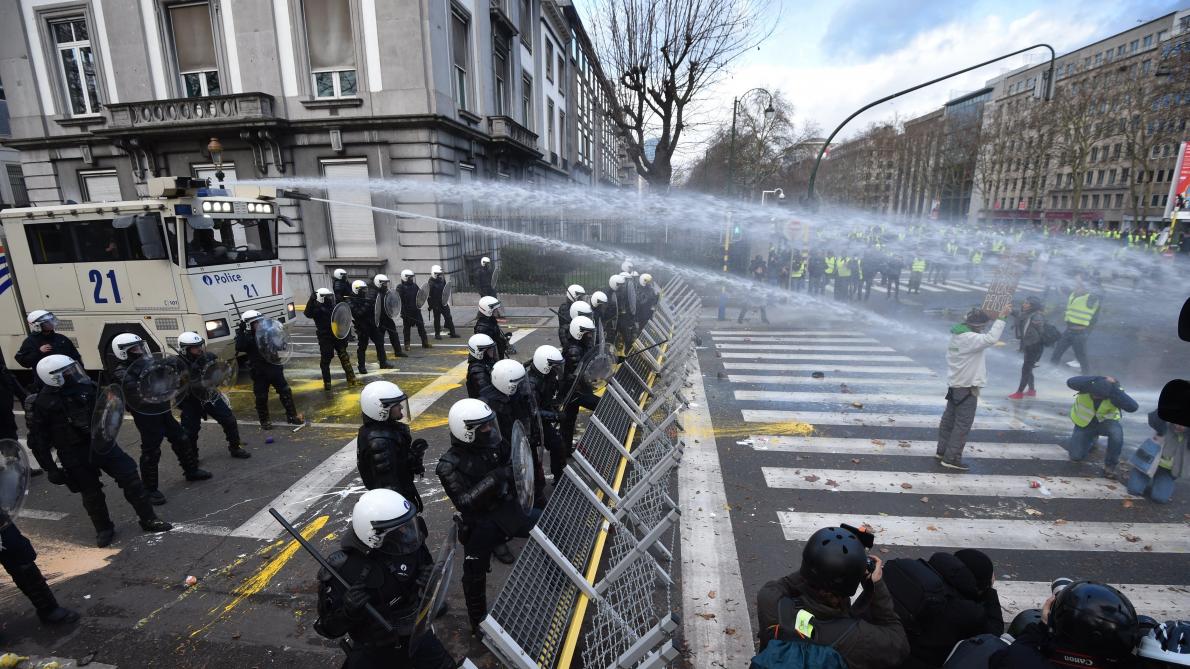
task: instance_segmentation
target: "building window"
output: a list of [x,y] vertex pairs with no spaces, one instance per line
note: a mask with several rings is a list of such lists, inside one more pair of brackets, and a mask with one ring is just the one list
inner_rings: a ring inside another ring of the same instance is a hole
[[533,122],[533,81],[531,76],[527,73],[523,73],[522,82],[521,117],[522,123],[527,129],[532,130],[534,125]]
[[557,57],[557,74],[559,81],[558,87],[560,95],[565,95],[566,67],[565,57],[563,53],[559,53]]
[[1091,199],[1091,203],[1093,208],[1098,208],[1100,205],[1100,194],[1094,194]]
[[1143,74],[1149,74],[1151,67],[1151,60],[1144,60],[1141,65],[1141,69]]
[[113,202],[123,200],[117,175],[116,170],[98,170],[78,173],[83,199],[87,202]]
[[335,258],[370,258],[378,255],[373,213],[369,208],[372,204],[370,192],[365,185],[370,177],[366,159],[321,160],[324,177],[333,183],[327,187],[327,199],[334,202],[326,205]]
[[1097,176],[1097,185],[1103,185],[1105,178],[1105,170],[1099,170]]
[[454,66],[454,75],[453,86],[456,105],[463,110],[469,109],[469,47],[469,19],[456,9],[452,14],[452,47]]
[[1088,194],[1083,194],[1080,198],[1080,208],[1083,209],[1087,208],[1088,202]]
[[547,138],[548,150],[552,152],[556,151],[555,138],[555,105],[552,99],[547,102]]
[[1097,67],[1101,65],[1103,60],[1103,55],[1101,52],[1095,54],[1094,59],[1094,65]]
[[[194,178],[206,181],[213,187],[219,187],[219,182],[215,174],[220,170],[214,164],[196,164],[191,167]],[[237,177],[236,168],[234,163],[223,163],[221,167],[224,174],[222,184],[229,187],[237,182]]]
[[1154,35],[1150,34],[1143,37],[1143,47],[1148,48],[1152,46],[1153,40],[1153,36]]
[[1132,40],[1129,45],[1129,50],[1132,54],[1137,51],[1139,47],[1139,40]]
[[1158,42],[1160,42],[1165,39],[1166,33],[1168,31],[1159,31],[1156,36],[1157,43]]
[[314,98],[331,98],[354,97],[358,92],[358,80],[353,33],[348,0],[302,0],[306,29],[306,39]]
[[531,40],[532,32],[532,4],[531,0],[521,0],[520,4],[519,27],[522,39],[528,49],[532,52]]
[[54,21],[49,24],[57,48],[59,72],[73,116],[95,115],[99,113],[100,107],[98,96],[96,64],[85,19],[81,17],[58,21]]
[[1156,181],[1159,182],[1163,182],[1164,180],[1165,172],[1162,168],[1162,170],[1158,170],[1157,175]]
[[1154,207],[1158,206],[1160,196],[1157,194],[1152,194],[1151,197],[1150,206]]
[[1125,51],[1125,45],[1121,45],[1117,48],[1116,53],[1116,58],[1121,57],[1124,55]]
[[204,97],[210,95],[219,95],[221,91],[209,2],[169,6],[168,13],[176,65],[183,97]]
[[554,83],[554,78],[553,68],[554,50],[553,43],[546,37],[546,52],[545,56],[546,78],[548,82]]
[[1190,16],[1186,16],[1179,19],[1179,30],[1184,31],[1190,30]]
[[559,110],[559,151],[563,156],[564,158],[568,157],[568,138],[566,120],[567,122],[566,115],[564,111]]
[[1093,172],[1089,170],[1085,173],[1084,185],[1088,186],[1092,185],[1093,179]]
[[1117,173],[1116,169],[1113,169],[1108,172],[1108,179],[1107,181],[1108,185],[1112,185],[1116,183],[1116,179]]
[[1095,162],[1098,158],[1098,154],[1099,150],[1098,147],[1092,147],[1090,155],[1090,162]]
[[13,205],[17,207],[27,207],[30,203],[24,179],[22,168],[19,164],[5,164],[7,176],[13,195]]
[[1119,193],[1115,195],[1115,203],[1114,205],[1117,210],[1123,207],[1123,193]]
[[494,46],[493,53],[493,66],[494,84],[493,88],[495,97],[494,104],[495,115],[507,115],[510,111],[508,92],[509,70],[509,46],[506,40],[501,37],[493,35],[493,42]]
[[1121,168],[1120,179],[1121,183],[1127,183],[1129,179],[1130,168],[1124,167],[1126,168]]

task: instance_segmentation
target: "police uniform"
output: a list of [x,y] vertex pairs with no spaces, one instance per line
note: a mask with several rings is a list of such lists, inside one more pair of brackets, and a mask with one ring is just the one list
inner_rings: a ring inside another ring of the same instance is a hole
[[389,289],[379,289],[374,287],[368,287],[368,293],[373,311],[373,323],[375,323],[374,314],[381,313],[380,322],[372,329],[373,341],[376,348],[379,363],[382,368],[387,368],[388,364],[386,360],[385,345],[386,333],[394,349],[394,356],[399,357],[405,357],[395,321],[389,314],[385,313],[382,307],[377,313],[376,300],[382,300]]
[[0,508],[0,564],[11,577],[14,585],[31,601],[41,621],[49,623],[68,623],[78,620],[78,614],[60,607],[44,576],[35,562],[37,554],[31,543],[20,531],[6,512]]
[[534,503],[539,508],[543,508],[545,503],[544,492],[544,471],[539,450],[542,444],[542,435],[536,428],[538,421],[534,413],[535,398],[530,398],[530,392],[523,381],[511,397],[496,390],[498,397],[494,401],[484,400],[496,415],[501,432],[505,439],[511,439],[514,423],[520,422],[530,442],[530,448],[534,469]]
[[481,265],[476,271],[476,283],[481,297],[490,296],[495,297],[497,296],[493,285],[494,269],[492,264],[486,265]]
[[397,287],[397,291],[401,298],[401,315],[404,339],[407,351],[411,344],[411,328],[415,326],[421,341],[423,348],[430,348],[423,319],[416,301],[420,288],[411,278],[410,280],[401,280]]
[[347,351],[348,343],[347,338],[341,339],[337,338],[332,329],[332,315],[335,305],[329,302],[319,302],[316,293],[311,295],[303,313],[315,323],[317,340],[320,354],[320,366],[324,387],[329,390],[331,385],[330,364],[331,359],[337,356],[344,371],[349,385],[354,385],[356,381],[351,364],[350,357]]
[[542,445],[551,457],[551,473],[556,481],[562,475],[568,454],[561,449],[562,441],[558,426],[561,416],[557,404],[562,398],[558,398],[559,388],[559,378],[557,373],[543,374],[530,361],[525,363],[526,377],[522,384],[536,399],[537,413],[540,420]]
[[[224,432],[229,451],[235,454],[243,450],[235,415],[221,393],[207,390],[197,393],[193,391],[189,392],[179,405],[181,426],[186,435],[196,443],[201,429],[201,418],[206,417],[214,419]],[[204,351],[198,356],[191,355],[184,348],[180,358],[189,366],[192,382],[199,376],[204,365],[209,364],[217,359],[215,354]]]
[[14,398],[23,403],[27,395],[25,388],[20,384],[5,364],[2,351],[0,351],[0,439],[18,439],[18,433],[13,410],[13,402]]
[[[27,336],[21,345],[14,357],[18,364],[28,369],[35,369],[38,362],[48,355],[57,354],[65,355],[81,363],[81,355],[71,340],[65,336],[55,331],[47,332],[38,331]],[[47,352],[41,352],[40,347],[47,344],[52,348]],[[34,386],[40,385],[40,380],[34,375]]]
[[474,334],[486,334],[494,341],[498,352],[497,359],[503,359],[507,356],[508,344],[508,338],[501,329],[497,319],[494,315],[486,316],[481,313],[477,313],[474,329]]
[[426,303],[433,314],[433,325],[436,340],[440,338],[440,325],[444,324],[451,338],[457,338],[449,304],[442,299],[442,294],[447,282],[445,277],[430,277],[429,284],[429,295]]
[[357,437],[357,467],[366,489],[387,488],[393,490],[414,503],[419,513],[423,510],[423,503],[414,483],[414,477],[424,475],[425,471],[422,459],[429,444],[423,439],[413,439],[408,424],[394,421],[377,421],[365,416]]
[[561,346],[564,346],[569,336],[569,326],[572,320],[570,309],[575,302],[567,296],[563,300],[557,311],[557,334]]
[[[566,403],[562,408],[563,414],[560,426],[562,453],[567,459],[574,449],[573,438],[579,407],[593,411],[597,405],[599,400],[589,385],[581,379],[582,363],[589,349],[589,345],[584,341],[576,340],[571,337],[563,350],[564,366],[563,378],[559,391]],[[569,392],[569,400],[565,398]]]
[[[618,309],[617,320],[617,333],[622,347],[626,350],[630,348],[636,339],[636,309],[635,300],[631,299],[629,293],[630,287],[626,280],[624,284],[614,291]],[[566,340],[563,340],[563,346],[566,346]]]
[[421,669],[450,669],[456,665],[432,630],[427,628],[415,655],[409,657],[408,642],[414,627],[423,590],[433,568],[433,558],[423,543],[416,552],[404,555],[391,555],[379,549],[368,549],[350,532],[341,545],[341,549],[327,558],[328,563],[352,586],[362,588],[368,595],[366,599],[385,619],[394,630],[389,632],[380,626],[363,607],[354,607],[348,600],[348,590],[324,568],[319,571],[318,618],[313,628],[319,635],[333,639],[347,636],[344,669],[400,668]]
[[638,331],[643,329],[652,317],[655,308],[659,301],[658,294],[653,286],[651,285],[641,286],[637,293],[637,308],[636,319],[638,326]]
[[268,392],[270,386],[275,389],[287,416],[287,421],[294,425],[301,423],[293,398],[292,391],[284,375],[283,365],[272,363],[265,359],[259,349],[252,325],[237,333],[236,339],[236,351],[247,355],[250,368],[256,409],[262,428],[267,429],[271,426],[268,403]]
[[[366,354],[369,343],[377,338],[373,306],[373,300],[366,290],[359,294],[353,293],[349,302],[352,314],[353,324],[357,339],[357,369],[360,374],[366,374]],[[379,343],[376,347],[378,363],[382,368],[386,366],[386,362],[383,345]]]
[[332,285],[332,290],[336,303],[341,302],[346,302],[350,300],[353,294],[351,288],[351,281],[345,278],[341,279],[334,279]]
[[487,358],[476,359],[472,355],[468,361],[468,365],[465,385],[468,397],[474,399],[479,399],[490,404],[500,398],[500,394],[491,383],[491,373],[494,362]]

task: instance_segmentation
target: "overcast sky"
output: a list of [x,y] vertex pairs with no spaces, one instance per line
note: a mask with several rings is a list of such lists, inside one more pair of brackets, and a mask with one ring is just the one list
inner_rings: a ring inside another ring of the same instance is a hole
[[[770,39],[739,61],[731,76],[716,88],[700,116],[711,123],[730,118],[732,96],[758,86],[781,92],[795,105],[798,121],[815,120],[825,135],[854,110],[875,99],[957,69],[1040,42],[1052,44],[1059,54],[1189,5],[1190,0],[1045,0],[821,0],[814,2],[772,0],[781,11]],[[873,109],[850,123],[842,136],[877,120],[895,117],[908,118],[935,109],[954,95],[978,89],[997,74],[1049,56],[1044,48],[936,85]],[[702,153],[695,136],[683,162]]]

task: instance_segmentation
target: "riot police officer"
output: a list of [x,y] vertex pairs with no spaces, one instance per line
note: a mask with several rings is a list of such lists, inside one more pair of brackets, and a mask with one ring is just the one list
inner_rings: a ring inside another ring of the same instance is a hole
[[340,268],[333,270],[333,280],[332,289],[335,302],[344,302],[349,300],[352,296],[352,282],[348,281],[347,277],[347,273],[345,269]]
[[48,355],[57,354],[65,355],[81,363],[81,355],[71,340],[65,336],[56,332],[57,319],[53,313],[45,310],[35,310],[27,315],[27,321],[32,333],[26,337],[14,357],[19,364],[28,369],[34,369],[39,361]]
[[426,304],[433,315],[433,323],[436,341],[441,339],[440,326],[444,323],[450,337],[455,338],[459,337],[455,330],[448,300],[444,300],[442,296],[448,281],[443,274],[442,269],[439,265],[432,265],[429,283],[430,291]]
[[[167,438],[187,481],[209,480],[213,475],[198,467],[199,459],[197,444],[182,429],[168,405],[160,404],[144,404],[129,407],[141,439],[140,472],[147,496],[155,506],[166,503],[166,498],[158,489],[158,466],[161,455],[161,441]],[[111,351],[118,362],[111,375],[124,389],[135,387],[138,381],[137,377],[147,369],[142,366],[132,366],[135,362],[144,358],[148,353],[146,345],[141,337],[132,333],[120,333],[111,340]],[[136,394],[126,391],[126,396],[131,398]]]
[[244,459],[250,458],[251,454],[243,449],[235,415],[221,392],[216,388],[194,387],[208,365],[217,364],[217,356],[204,350],[205,340],[195,332],[184,332],[179,335],[178,344],[181,349],[180,356],[190,369],[190,375],[193,388],[179,404],[181,417],[180,424],[187,436],[196,444],[201,427],[201,418],[208,417],[214,419],[222,429],[226,438],[229,452],[233,458]]
[[488,402],[490,408],[496,413],[501,432],[507,438],[512,436],[514,423],[520,422],[530,442],[530,447],[534,468],[534,495],[535,505],[540,508],[544,508],[544,472],[539,450],[542,444],[542,436],[537,427],[539,418],[534,410],[537,398],[529,396],[531,392],[525,383],[527,372],[522,364],[514,360],[503,360],[497,362],[493,367],[491,376],[493,388],[497,391],[495,402]]
[[457,401],[449,410],[450,447],[439,460],[436,471],[445,491],[460,514],[460,535],[465,551],[462,582],[467,611],[473,634],[479,635],[479,625],[487,612],[486,577],[494,549],[515,536],[526,537],[540,510],[526,514],[517,502],[508,444],[502,439],[496,415],[489,406],[480,400],[467,398]]
[[250,366],[256,407],[261,429],[268,430],[274,428],[269,416],[268,393],[270,386],[275,390],[286,413],[287,424],[300,425],[304,422],[295,405],[291,389],[284,375],[283,365],[272,362],[265,358],[258,345],[256,331],[264,317],[259,311],[249,310],[243,312],[235,343],[237,352],[246,354]]
[[481,297],[496,297],[496,293],[494,289],[494,267],[490,258],[486,256],[482,257],[480,266],[476,271],[476,282],[479,293]]
[[594,291],[590,297],[590,305],[592,309],[591,317],[596,326],[596,340],[600,342],[607,341],[609,337],[608,328],[608,318],[610,307],[607,294],[602,291]]
[[584,358],[592,346],[595,327],[593,322],[585,316],[579,316],[571,322],[568,342],[563,350],[564,366],[563,378],[560,388],[563,398],[561,429],[562,452],[567,459],[574,449],[573,437],[579,408],[594,410],[598,403],[598,398],[591,387],[582,378]]
[[18,439],[18,434],[13,407],[14,398],[18,400],[23,404],[27,395],[26,389],[20,384],[7,366],[0,351],[0,439]]
[[[318,617],[313,629],[319,634],[330,639],[348,637],[343,646],[347,654],[343,669],[365,669],[395,667],[418,669],[451,669],[457,665],[428,626],[415,653],[409,655],[409,644],[426,584],[434,567],[433,559],[425,544],[425,530],[416,507],[397,492],[382,488],[365,492],[353,507],[350,532],[343,539],[341,549],[326,558],[332,568],[351,585],[346,587],[324,568],[319,570]],[[386,631],[368,613],[368,603],[387,621],[394,631]]]
[[[73,492],[80,493],[83,505],[96,531],[96,545],[102,548],[111,544],[115,531],[102,490],[100,474],[105,473],[113,478],[138,516],[142,530],[156,533],[170,530],[173,526],[157,517],[138,473],[136,464],[113,439],[92,436],[92,419],[96,398],[96,387],[84,372],[80,364],[66,355],[52,354],[37,362],[37,375],[43,387],[28,404],[29,446],[52,485],[65,485]],[[62,467],[53,459],[54,450]]]
[[383,301],[390,289],[388,276],[378,273],[373,279],[373,286],[369,291],[369,298],[373,311],[374,324],[375,322],[375,314],[380,313],[379,323],[372,331],[379,364],[382,369],[396,368],[387,363],[384,345],[386,333],[394,349],[394,357],[406,357],[401,345],[401,340],[398,334],[396,324],[392,316],[376,301]]
[[428,341],[423,319],[417,304],[417,298],[420,288],[415,282],[415,274],[412,270],[406,269],[401,271],[401,283],[397,286],[397,291],[401,298],[401,316],[406,351],[410,351],[411,343],[411,330],[415,325],[423,348],[430,348],[431,344]]
[[[366,355],[369,342],[375,341],[377,328],[374,317],[373,303],[367,291],[367,283],[362,280],[355,280],[351,287],[351,296],[349,302],[352,313],[353,325],[358,342],[357,351],[358,374],[366,374]],[[383,344],[376,346],[378,360],[382,367],[390,367],[384,361]]]
[[557,333],[560,344],[564,346],[569,333],[569,325],[572,319],[571,312],[571,306],[582,300],[586,294],[581,285],[573,284],[567,287],[565,298],[556,312],[558,317]]
[[413,501],[419,512],[423,510],[423,503],[414,484],[414,476],[424,476],[423,456],[429,445],[424,439],[413,439],[409,425],[402,421],[407,418],[407,397],[396,384],[386,381],[374,381],[365,386],[359,399],[363,420],[357,439],[357,466],[364,484],[368,489],[387,488],[398,492],[405,498]]
[[654,284],[652,275],[648,273],[643,273],[638,277],[639,287],[637,291],[637,301],[636,320],[638,327],[638,331],[643,329],[652,317],[653,312],[659,300]]
[[474,334],[468,340],[469,356],[466,383],[468,397],[485,401],[495,401],[497,392],[491,387],[491,371],[497,360],[497,345],[487,334]]
[[563,354],[558,348],[550,345],[541,345],[536,350],[531,361],[525,364],[526,374],[524,385],[536,398],[542,433],[541,438],[543,446],[550,455],[551,473],[556,483],[564,468],[568,454],[561,449],[562,442],[558,427],[561,416],[557,405],[563,398],[559,396],[560,372],[564,364]]
[[[582,301],[572,303],[569,315],[571,322],[575,317],[584,316],[591,319],[593,323],[595,322],[594,311],[590,304]],[[569,338],[569,323],[566,331],[560,339],[560,345],[565,346],[566,342]],[[597,324],[595,334],[592,338],[592,344],[600,337]]]
[[34,607],[40,621],[47,625],[61,625],[75,623],[79,618],[79,613],[60,606],[42,573],[35,562],[37,554],[29,540],[23,535],[5,510],[0,507],[0,563],[12,578],[13,583],[29,600]]
[[498,320],[501,315],[501,304],[496,297],[484,296],[479,301],[477,315],[473,331],[477,334],[486,334],[494,341],[497,348],[497,359],[505,359],[510,348],[509,337],[501,330]]
[[313,320],[316,328],[316,334],[320,355],[320,367],[325,391],[329,393],[331,389],[330,362],[332,358],[337,356],[346,376],[348,386],[353,387],[357,384],[347,349],[348,343],[346,338],[341,339],[336,336],[332,328],[332,315],[335,305],[332,290],[320,287],[311,296],[304,310],[305,317]]
[[627,283],[628,279],[622,275],[615,275],[608,280],[613,290],[618,308],[617,321],[617,333],[621,346],[626,350],[630,348],[635,340],[636,332],[636,316],[635,299],[630,297],[630,289]]

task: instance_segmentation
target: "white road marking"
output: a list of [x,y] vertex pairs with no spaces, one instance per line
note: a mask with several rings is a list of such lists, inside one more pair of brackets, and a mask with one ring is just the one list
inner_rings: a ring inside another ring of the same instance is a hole
[[952,285],[967,289],[971,291],[984,292],[988,289],[986,287],[952,279],[948,279],[947,285]]
[[[866,388],[881,389],[893,387],[918,388],[929,388],[935,390],[945,387],[945,380],[935,376],[919,379],[885,379],[873,377],[845,376],[828,376],[823,379],[815,379],[809,376],[793,377],[778,375],[765,375],[727,374],[727,380],[733,383],[750,384],[760,384],[772,387],[793,387],[813,389],[820,389],[824,392],[842,392],[840,386],[846,384],[851,391],[859,392]],[[853,388],[851,384],[856,384],[859,388]]]
[[870,355],[824,354],[792,353],[766,353],[759,351],[755,352],[722,352],[719,356],[725,359],[759,359],[782,360],[809,360],[829,362],[834,361],[868,361],[891,362],[915,362],[912,358],[900,355]]
[[[719,456],[705,389],[696,359],[692,363],[690,398],[691,408],[682,415],[685,448],[678,472],[681,510],[681,540],[684,636],[691,655],[691,667],[743,667],[754,654],[752,629],[748,605],[749,599],[743,588],[739,560],[727,503]],[[723,629],[734,628],[735,634],[725,636]]]
[[[1159,621],[1190,619],[1190,587],[1183,586],[1111,583],[1128,597],[1138,613],[1150,616]],[[1006,612],[1005,620],[1009,620],[1022,610],[1041,607],[1051,593],[1050,582],[996,580],[995,586],[1002,609]],[[1055,574],[1056,578],[1067,574]]]
[[[910,427],[937,428],[944,407],[940,404],[937,415],[919,414],[900,414],[885,412],[865,412],[857,410],[852,412],[820,412],[777,410],[758,410],[746,409],[742,410],[744,421],[756,423],[775,423],[798,422],[816,425],[854,425],[891,428]],[[1005,417],[982,414],[976,417],[973,429],[1032,430],[1032,428],[1015,419]]]
[[67,513],[33,509],[22,509],[17,515],[18,518],[26,518],[39,520],[56,521],[61,520],[71,515]]
[[708,333],[712,335],[748,335],[771,336],[783,335],[809,337],[826,337],[832,339],[844,340],[852,338],[858,338],[867,336],[852,330],[761,330],[735,329],[737,330],[713,330]]
[[[751,447],[755,450],[766,451],[808,453],[828,453],[852,455],[867,455],[933,457],[936,451],[936,441],[854,438],[808,437],[770,435],[753,435]],[[968,442],[963,453],[963,458],[988,459],[1043,460],[1061,461],[1070,459],[1068,452],[1056,444],[1004,442]]]
[[[288,488],[243,524],[231,531],[232,536],[271,540],[283,531],[268,512],[269,507],[275,508],[291,522],[303,515],[326,490],[336,485],[356,469],[356,440],[353,439]],[[447,393],[464,381],[468,362],[465,360],[409,398],[410,420],[414,419]],[[527,336],[534,329],[519,329],[511,338],[512,344]]]
[[768,343],[723,343],[715,342],[715,348],[725,350],[792,351],[821,352],[895,352],[896,349],[885,346],[855,345],[857,346],[841,345],[791,344],[774,342]]
[[[943,473],[908,472],[868,470],[762,467],[762,472],[769,487],[785,489],[924,495],[954,495],[1046,499],[1131,499],[1123,485],[1103,478],[1062,476],[1032,477],[1021,475],[994,475],[950,472],[942,469]],[[1030,482],[1036,478],[1052,494],[1044,495],[1040,488],[1032,488]],[[1190,552],[1190,535],[1184,532],[1184,526],[1180,526],[1187,548]]]
[[[887,374],[935,375],[934,371],[926,367],[914,366],[845,365],[838,365],[827,363],[804,364],[794,363],[735,362],[725,361],[723,365],[725,369],[783,372],[811,372],[815,371],[830,372],[857,372]],[[827,375],[825,380],[831,380],[831,376]],[[873,381],[879,380],[873,377]]]
[[[1055,519],[1040,520],[980,519],[936,517],[884,516],[862,517],[846,514],[839,521],[858,526],[865,522],[872,527],[878,544],[890,546],[956,548],[974,547],[1013,550],[1055,550],[1080,552],[1161,553],[1185,553],[1190,551],[1190,537],[1182,523],[1130,523],[1087,521],[1070,521],[1055,525]],[[778,515],[786,540],[802,541],[823,525],[822,514],[779,511]],[[1129,541],[1127,537],[1136,537],[1138,541]]]
[[758,401],[784,403],[838,403],[845,408],[850,407],[853,403],[883,405],[897,404],[918,406],[935,404],[943,394],[937,392],[930,394],[884,393],[841,393],[836,388],[834,392],[803,392],[738,390],[734,391],[735,399],[742,401]]
[[796,343],[811,344],[815,343],[860,344],[880,344],[879,340],[871,338],[852,338],[824,341],[820,338],[812,337],[784,336],[717,336],[713,338],[715,342],[733,343],[738,342],[754,342],[758,343],[767,342]]

